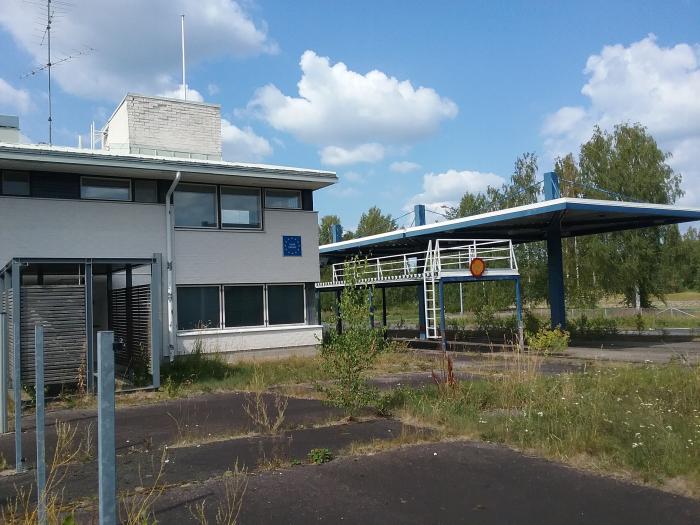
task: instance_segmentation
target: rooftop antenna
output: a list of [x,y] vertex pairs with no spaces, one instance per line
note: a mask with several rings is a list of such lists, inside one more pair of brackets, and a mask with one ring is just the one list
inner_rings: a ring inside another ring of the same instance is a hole
[[184,98],[185,102],[187,99],[187,94],[186,73],[185,50],[185,16],[183,13],[181,16],[181,44],[182,66],[182,79]]
[[87,47],[81,51],[66,56],[52,63],[51,35],[53,22],[57,12],[56,5],[60,8],[66,8],[72,5],[64,0],[46,0],[46,24],[40,44],[43,46],[45,40],[47,45],[47,62],[38,67],[21,77],[22,78],[35,75],[41,71],[46,70],[48,81],[48,145],[52,146],[52,92],[51,71],[52,67],[70,60],[79,56],[87,54],[94,50],[91,48]]

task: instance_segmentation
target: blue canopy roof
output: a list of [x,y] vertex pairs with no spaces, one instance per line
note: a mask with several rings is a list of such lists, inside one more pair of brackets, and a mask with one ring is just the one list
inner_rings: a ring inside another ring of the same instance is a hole
[[700,209],[688,208],[671,205],[571,198],[560,198],[421,226],[400,229],[391,232],[320,246],[320,254],[329,258],[340,258],[358,253],[379,255],[404,252],[408,249],[423,249],[431,239],[505,238],[520,243],[544,240],[551,231],[557,232],[563,237],[568,237],[671,224],[675,224],[700,220]]

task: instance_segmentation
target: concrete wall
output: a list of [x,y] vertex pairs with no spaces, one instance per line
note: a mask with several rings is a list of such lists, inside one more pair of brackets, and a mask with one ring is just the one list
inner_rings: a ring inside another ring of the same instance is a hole
[[2,196],[0,200],[0,265],[5,265],[12,257],[99,258],[149,258],[155,253],[165,253],[165,217],[163,205],[153,204],[53,199],[22,198]]
[[[166,156],[180,156],[184,153],[196,154],[215,159],[221,159],[221,128],[220,107],[216,105],[158,97],[149,97],[129,94],[108,124],[108,138],[106,146],[110,148],[113,143],[115,149],[123,148],[123,111],[126,107],[128,130],[127,142],[131,153],[156,154]],[[111,129],[114,121],[115,133]]]
[[261,328],[234,330],[229,329],[217,330],[193,331],[177,337],[178,345],[178,353],[189,353],[192,349],[194,343],[198,338],[202,340],[206,352],[223,353],[249,351],[261,349],[277,349],[312,348],[320,343],[322,335],[321,326],[302,326],[300,327]]
[[[264,210],[264,231],[216,230],[209,231],[176,229],[174,238],[175,274],[177,284],[184,284],[316,282],[320,279],[319,269],[317,212],[296,210]],[[284,257],[282,249],[282,235],[300,235],[302,239],[302,257]]]

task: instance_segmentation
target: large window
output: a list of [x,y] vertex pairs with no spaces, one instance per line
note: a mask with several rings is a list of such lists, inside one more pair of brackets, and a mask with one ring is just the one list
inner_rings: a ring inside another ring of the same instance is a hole
[[209,328],[220,328],[220,317],[219,286],[186,286],[177,288],[178,330],[187,330]]
[[129,201],[131,200],[131,184],[129,179],[86,177],[81,177],[81,198],[86,199]]
[[175,225],[181,227],[217,228],[217,202],[216,187],[208,185],[188,184],[180,184],[174,193],[175,217]]
[[275,190],[269,189],[265,191],[265,206],[268,208],[293,209],[301,209],[302,205],[301,192],[296,190]]
[[292,324],[303,323],[305,319],[304,310],[304,287],[301,285],[268,285],[268,298],[269,320],[269,325]]
[[252,228],[256,229],[261,227],[261,217],[260,190],[256,189],[238,188],[221,186],[221,224],[223,228]]
[[242,286],[224,286],[225,327],[245,327],[260,326],[264,325],[264,288],[262,285]]
[[4,171],[2,175],[2,193],[6,195],[19,196],[30,196],[29,172],[13,171]]

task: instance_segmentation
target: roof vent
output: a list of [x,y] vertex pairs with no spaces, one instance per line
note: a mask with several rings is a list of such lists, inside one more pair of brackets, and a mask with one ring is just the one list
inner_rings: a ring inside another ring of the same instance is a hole
[[16,116],[0,115],[0,143],[11,143],[15,144],[20,143],[19,118]]
[[220,106],[211,104],[176,99],[128,94],[110,118],[103,131],[103,147],[116,153],[136,154],[211,160],[221,160],[221,125]]

